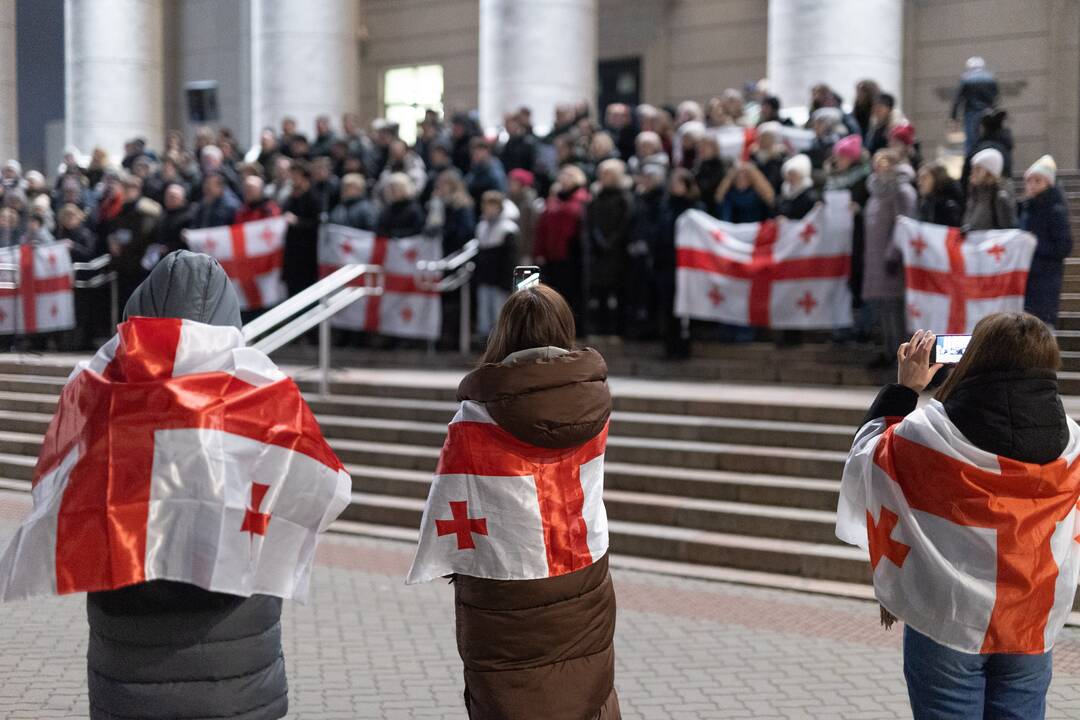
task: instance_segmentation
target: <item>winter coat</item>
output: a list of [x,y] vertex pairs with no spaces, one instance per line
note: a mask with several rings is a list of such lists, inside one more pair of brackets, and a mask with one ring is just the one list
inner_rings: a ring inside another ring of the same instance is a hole
[[992,73],[984,69],[966,71],[958,87],[950,114],[951,119],[955,120],[963,113],[981,112],[996,105],[999,97],[999,86]]
[[716,191],[731,167],[730,161],[719,157],[700,162],[695,170],[695,179],[699,188],[701,198],[710,214],[718,216],[718,208],[715,199]]
[[475,281],[478,285],[497,287],[508,292],[513,289],[513,273],[518,255],[518,238],[519,228],[509,213],[505,212],[493,222],[483,218],[476,226],[476,236],[479,246],[476,262]]
[[347,200],[343,200],[330,211],[328,219],[329,223],[370,231],[374,229],[376,221],[376,213],[373,203],[365,197],[355,197]]
[[387,205],[380,214],[376,226],[377,235],[389,238],[401,238],[419,235],[423,232],[426,221],[426,216],[419,203],[412,199],[406,199]]
[[871,171],[869,162],[859,162],[843,172],[827,163],[825,190],[845,190],[850,193],[851,201],[858,207],[852,218],[852,245],[851,264],[848,285],[852,293],[853,307],[859,308],[862,303],[862,291],[865,251],[865,232],[864,211],[869,198],[868,181]]
[[[236,718],[246,720],[269,720],[285,716],[288,708],[287,686],[280,631],[281,598],[257,595],[247,598],[206,591],[196,586],[170,581],[152,581],[116,590],[87,593],[87,616],[91,635],[87,652],[90,717],[94,720],[117,720],[141,717],[170,718]],[[125,309],[125,316],[178,317],[216,325],[240,326],[239,303],[223,270],[209,257],[183,251],[167,256],[135,292]]]
[[119,302],[123,304],[147,274],[141,263],[148,248],[154,240],[154,230],[162,207],[147,199],[141,198],[135,201],[122,204],[119,214],[107,221],[101,229],[101,236],[105,238],[107,244],[114,241],[120,245],[120,253],[113,258],[113,266],[118,272]]
[[864,245],[862,299],[869,300],[902,299],[904,293],[904,281],[899,250],[893,245],[893,234],[896,221],[899,216],[914,217],[917,203],[916,193],[904,174],[896,173],[885,178],[878,175],[871,175],[867,182],[870,195],[864,210]]
[[1051,325],[1057,321],[1063,277],[1064,261],[1072,252],[1073,244],[1068,211],[1063,193],[1058,187],[1051,187],[1038,195],[1025,201],[1020,208],[1020,228],[1035,234],[1037,246],[1029,273],[1024,309]]
[[534,253],[536,226],[538,218],[537,206],[538,202],[536,192],[530,187],[525,187],[519,195],[508,195],[509,199],[515,204],[519,213],[520,245],[519,249],[522,257],[531,259]]
[[965,230],[983,230],[1013,228],[1017,227],[1016,204],[1012,194],[1004,184],[999,184],[973,186],[969,188],[962,225]]
[[918,216],[919,221],[954,227],[960,227],[963,221],[964,208],[962,194],[959,184],[954,181],[950,181],[945,187],[936,187],[930,195],[919,197]]
[[510,136],[502,148],[500,154],[500,159],[505,170],[523,169],[533,172],[537,161],[539,142],[535,135],[528,133],[515,136]]
[[777,215],[793,220],[801,220],[811,211],[820,199],[819,195],[813,187],[809,187],[792,197],[785,197],[781,196],[778,200],[776,211]]
[[655,263],[658,248],[665,233],[667,209],[665,205],[665,192],[663,188],[657,188],[636,195],[633,216],[634,220],[627,247],[627,254],[632,265],[640,271],[647,270],[650,276]]
[[190,227],[191,215],[189,206],[172,210],[165,210],[158,220],[155,230],[155,242],[167,248],[165,254],[181,249],[187,249],[187,244],[182,235],[184,230]]
[[[614,633],[616,617],[615,596],[605,555],[584,569],[554,578],[512,581],[481,579],[458,575],[454,578],[458,647],[465,669],[465,700],[470,720],[513,720],[542,717],[546,720],[618,720],[621,716],[614,686]],[[502,364],[482,366],[464,378],[458,390],[458,399],[483,402],[496,423],[518,440],[540,447],[556,449],[575,448],[602,432],[610,415],[611,401],[603,358],[593,350],[569,352],[555,348],[539,348],[512,354]]]
[[725,222],[738,223],[762,222],[772,216],[772,208],[766,203],[752,186],[740,190],[732,186],[727,192],[719,206],[719,218]]
[[73,262],[87,262],[100,255],[98,239],[84,224],[70,230],[63,227],[57,227],[56,240],[67,240],[71,242],[70,254]]
[[589,197],[588,190],[583,187],[569,193],[562,193],[548,198],[537,223],[534,251],[536,257],[548,262],[563,262],[576,256],[580,249],[580,239],[585,210]]
[[507,189],[507,178],[501,162],[498,158],[492,157],[489,162],[482,165],[473,165],[464,179],[467,187],[478,209],[482,203],[482,197],[485,192],[493,190],[505,193]]
[[633,220],[633,197],[629,191],[621,188],[602,188],[588,205],[586,226],[590,283],[597,288],[613,288],[621,285],[626,248]]
[[282,275],[291,297],[315,283],[318,277],[317,244],[321,208],[319,200],[310,190],[302,194],[290,196],[284,207],[285,212],[294,214],[297,219],[295,223],[289,226],[286,232]]
[[206,228],[231,225],[234,221],[236,213],[240,205],[239,199],[227,188],[222,196],[210,202],[202,201],[195,205],[192,212],[191,228]]

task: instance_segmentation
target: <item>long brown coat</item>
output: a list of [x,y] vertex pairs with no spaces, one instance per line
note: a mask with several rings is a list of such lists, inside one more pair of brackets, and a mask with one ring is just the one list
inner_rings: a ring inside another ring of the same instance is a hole
[[[606,554],[587,568],[562,576],[536,580],[502,581],[455,575],[456,614],[458,647],[465,669],[465,700],[470,720],[617,720],[621,718],[614,683],[615,598]],[[545,448],[570,448],[589,441],[604,429],[611,411],[611,398],[606,383],[606,366],[600,354],[590,350],[568,353],[551,347],[514,354],[501,364],[481,367],[465,378],[458,389],[459,399],[483,402],[495,422],[518,439]]]

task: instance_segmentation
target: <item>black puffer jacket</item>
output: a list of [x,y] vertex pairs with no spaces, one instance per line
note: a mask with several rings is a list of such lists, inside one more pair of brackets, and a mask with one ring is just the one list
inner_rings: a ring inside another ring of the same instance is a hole
[[[111,591],[87,594],[87,613],[90,631],[88,657],[89,716],[95,720],[129,720],[133,718],[185,719],[271,720],[285,716],[288,710],[287,685],[280,630],[281,598],[256,595],[246,598],[211,592],[182,582],[154,581]],[[234,289],[219,264],[208,256],[179,251],[164,258],[134,293],[125,310],[125,317],[138,316],[182,318],[215,325],[240,325],[239,306]]]
[[[1025,463],[1046,464],[1059,457],[1067,445],[1069,434],[1065,413],[1058,391],[1056,374],[1048,370],[1029,370],[979,374],[963,379],[943,404],[948,417],[967,439],[981,450]],[[868,413],[866,420],[884,417],[903,417],[915,409],[919,396],[909,388],[893,384],[882,389]]]

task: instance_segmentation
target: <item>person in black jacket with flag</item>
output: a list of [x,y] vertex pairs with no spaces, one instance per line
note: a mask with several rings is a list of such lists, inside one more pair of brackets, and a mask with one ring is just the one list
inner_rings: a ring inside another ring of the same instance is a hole
[[1034,163],[1025,173],[1025,187],[1027,198],[1020,206],[1020,228],[1035,234],[1037,246],[1029,273],[1025,301],[1025,310],[1052,326],[1057,322],[1062,287],[1064,260],[1071,254],[1073,246],[1068,211],[1063,193],[1056,185],[1056,164],[1051,156],[1045,155]]

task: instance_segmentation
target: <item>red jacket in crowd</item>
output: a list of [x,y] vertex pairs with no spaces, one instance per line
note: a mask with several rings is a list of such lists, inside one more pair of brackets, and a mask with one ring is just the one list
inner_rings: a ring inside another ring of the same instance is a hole
[[265,200],[257,204],[251,205],[244,203],[237,211],[234,218],[235,224],[261,220],[279,216],[281,211],[277,204],[272,200]]
[[579,188],[567,197],[556,195],[549,197],[536,225],[534,255],[546,262],[560,262],[568,260],[574,251],[574,243],[579,240],[585,208],[589,200],[589,191],[585,188]]

